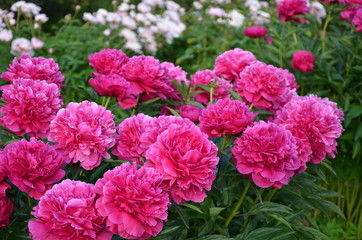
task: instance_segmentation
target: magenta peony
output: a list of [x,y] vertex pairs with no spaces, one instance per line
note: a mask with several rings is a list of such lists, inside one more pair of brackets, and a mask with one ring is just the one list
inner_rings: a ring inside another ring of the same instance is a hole
[[26,134],[26,133],[33,137],[44,138],[48,137],[50,122],[54,119],[57,112],[63,104],[59,89],[55,84],[49,84],[44,81],[39,81],[20,79],[14,79],[13,84],[2,86],[3,94],[1,99],[5,101],[5,103],[0,109],[0,124],[7,128],[19,136]]
[[306,22],[306,20],[302,18],[298,17],[300,16],[304,16],[305,14],[306,13],[310,11],[309,7],[307,7],[307,1],[305,0],[284,0],[280,1],[277,7],[278,16],[280,20],[280,21],[284,22],[291,21],[302,22]]
[[293,84],[288,74],[282,69],[260,62],[259,62],[245,68],[243,72],[240,74],[240,78],[236,81],[234,87],[235,91],[249,103],[254,105],[255,107],[274,111],[278,109],[291,99],[296,84]]
[[166,68],[160,64],[158,60],[151,56],[143,56],[135,56],[129,59],[129,61],[123,66],[123,70],[122,75],[126,80],[130,82],[132,90],[137,94],[143,93],[147,95],[150,94],[154,97],[160,97],[166,99],[169,92],[173,91],[172,87],[168,78],[168,72]]
[[142,114],[138,114],[138,115],[125,119],[122,123],[117,126],[117,130],[118,134],[116,137],[116,143],[114,149],[112,153],[118,157],[119,159],[124,160],[134,161],[140,164],[144,164],[143,163],[140,157],[144,156],[145,149],[140,146],[142,142],[141,141],[141,137],[145,130],[146,125],[148,125],[152,118],[146,115]]
[[234,162],[236,167],[239,172],[245,175],[253,180],[255,184],[263,188],[272,187],[281,188],[282,184],[288,184],[289,180],[294,174],[294,170],[299,169],[300,165],[296,148],[296,141],[290,132],[283,126],[279,126],[274,123],[268,123],[261,121],[248,128],[244,131],[243,135],[235,140],[235,145],[231,151],[233,156]]
[[168,128],[157,137],[157,141],[149,147],[146,153],[146,157],[147,161],[145,166],[155,168],[157,172],[161,173],[166,184],[169,185],[171,197],[176,203],[180,204],[186,201],[202,202],[206,196],[205,190],[209,191],[216,176],[215,170],[219,160],[217,156],[217,148],[215,144],[207,139],[207,135],[202,133],[198,127],[187,124],[171,124]]
[[163,221],[167,221],[167,210],[170,203],[169,196],[161,175],[152,168],[142,167],[138,170],[136,164],[124,163],[124,164],[106,172],[103,177],[97,181],[95,187],[96,191],[100,196],[96,203],[97,211],[104,217],[106,217],[106,224],[113,233],[119,235],[124,238],[131,239],[146,239],[152,236],[156,236],[162,229],[163,225]]
[[313,71],[314,69],[314,62],[315,58],[313,54],[311,52],[307,51],[298,51],[294,53],[293,52],[292,67],[293,69],[297,69],[304,73],[308,72],[309,71]]
[[116,49],[105,49],[98,52],[94,53],[88,57],[91,66],[100,73],[103,74],[120,74],[122,70],[123,65],[128,62],[128,58],[127,55],[122,52],[122,50]]
[[31,138],[29,142],[24,139],[17,142],[13,142],[6,146],[0,157],[0,162],[3,166],[11,182],[18,187],[21,191],[26,192],[32,197],[38,200],[43,196],[46,191],[50,189],[52,184],[62,179],[65,175],[65,171],[61,169],[64,165],[63,156],[54,150],[53,146],[46,144],[42,141]]
[[163,62],[162,61],[161,66],[167,69],[168,73],[167,72],[167,77],[171,80],[173,80],[181,84],[182,81],[184,81],[187,86],[189,83],[189,81],[187,79],[187,73],[179,66],[175,66],[173,63],[169,62]]
[[60,71],[57,63],[55,63],[53,59],[49,59],[42,57],[35,57],[33,58],[28,55],[24,55],[19,58],[21,59],[14,58],[13,63],[9,67],[6,72],[2,73],[0,77],[7,81],[12,82],[16,79],[22,79],[43,80],[49,83],[53,83],[60,87],[66,87],[63,85],[64,77]]
[[6,227],[9,223],[12,212],[13,212],[14,206],[10,199],[5,196],[0,195],[0,228]]
[[324,160],[327,154],[333,157],[335,157],[334,153],[337,145],[336,139],[339,138],[344,130],[341,124],[343,117],[343,112],[337,108],[337,104],[328,100],[328,98],[324,98],[322,99],[313,95],[300,97],[296,96],[279,111],[277,110],[275,122],[279,124],[286,124],[289,129],[297,129],[292,131],[292,133],[299,132],[298,134],[304,134],[308,139],[312,152],[309,158],[310,161],[316,164]]
[[241,132],[249,125],[253,122],[256,115],[248,109],[248,107],[243,101],[226,99],[224,100],[218,100],[215,104],[209,105],[206,109],[202,110],[202,113],[200,117],[200,127],[201,131],[207,134],[211,138],[219,137],[229,135],[233,135],[237,134]]
[[94,185],[78,181],[74,181],[67,179],[49,189],[40,200],[39,204],[33,208],[32,215],[38,219],[30,220],[28,225],[31,237],[35,240],[66,240],[70,239],[85,240],[111,240],[112,234],[105,225],[105,218],[98,213],[95,206],[97,196],[95,192]]
[[252,64],[257,61],[255,57],[251,52],[247,51],[245,51],[239,48],[235,48],[235,49],[224,52],[224,53],[217,57],[214,67],[214,71],[217,76],[221,75],[227,80],[233,82],[237,79],[238,79],[240,74],[244,69],[246,67]]
[[180,116],[184,118],[186,118],[192,121],[193,123],[197,124],[201,121],[199,121],[199,117],[201,114],[202,110],[201,108],[190,105],[183,105],[180,109]]
[[73,163],[80,162],[80,166],[87,170],[91,170],[100,165],[102,158],[111,158],[107,151],[115,144],[114,135],[115,131],[116,131],[113,114],[109,111],[93,102],[84,101],[81,103],[69,103],[65,109],[61,109],[56,116],[56,118],[51,122],[50,127],[49,141],[56,142],[55,147],[65,155],[65,159],[67,163]]
[[[232,84],[218,77],[217,76],[213,71],[209,70],[204,70],[196,72],[192,77],[191,75],[191,83],[192,87],[195,87],[195,91],[203,90],[195,85],[197,85],[201,84],[204,85],[214,85],[213,94],[213,98],[216,99],[222,99],[229,98],[230,96],[228,89],[231,90],[232,88]],[[210,101],[210,94],[209,92],[204,90],[204,92],[193,95],[193,99],[198,102],[207,105]]]
[[362,1],[353,0],[348,3],[353,4],[359,4],[356,6],[352,6],[346,7],[344,11],[342,11],[340,15],[340,19],[345,20],[349,20],[348,22],[355,25],[356,27],[356,31],[362,31]]
[[253,26],[246,28],[243,32],[243,33],[246,37],[247,36],[251,38],[258,38],[266,36],[268,33],[267,29],[265,27],[261,26]]
[[119,75],[115,74],[110,74],[106,75],[97,73],[92,74],[96,77],[89,79],[89,83],[95,90],[99,95],[104,96],[109,96],[116,97],[118,104],[124,109],[128,109],[134,107],[137,103],[136,97],[135,97],[130,88],[130,83],[125,80],[124,78]]

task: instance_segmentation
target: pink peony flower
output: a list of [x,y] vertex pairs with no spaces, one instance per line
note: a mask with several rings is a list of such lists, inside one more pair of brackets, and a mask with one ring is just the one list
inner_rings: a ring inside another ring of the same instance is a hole
[[148,125],[152,118],[146,115],[142,114],[138,114],[138,115],[125,119],[122,123],[117,126],[117,130],[118,134],[116,137],[116,143],[112,152],[115,155],[121,160],[125,160],[134,161],[140,164],[143,164],[142,160],[139,158],[144,156],[145,149],[140,146],[142,142],[141,141],[141,137],[145,130],[145,127]]
[[166,99],[168,93],[173,91],[168,78],[168,72],[166,68],[160,64],[158,60],[151,56],[143,56],[135,56],[129,59],[129,61],[123,66],[123,70],[122,75],[126,80],[130,82],[132,90],[137,94],[141,93],[154,95],[153,97],[157,96]]
[[180,116],[184,118],[186,118],[192,121],[193,123],[197,124],[201,121],[199,121],[199,117],[201,114],[202,110],[201,108],[190,105],[185,105],[180,108]]
[[[296,96],[279,111],[277,110],[275,122],[278,124],[286,124],[290,130],[292,128],[292,133],[296,132],[299,134],[304,134],[308,139],[312,152],[310,156],[310,161],[317,164],[324,160],[327,154],[333,157],[335,157],[334,153],[337,145],[336,139],[339,138],[344,130],[341,124],[343,118],[343,114],[342,110],[338,109],[336,103],[329,101],[327,97],[322,99],[313,95],[300,97]],[[300,137],[296,135],[297,138]]]
[[124,78],[119,75],[115,74],[109,74],[105,75],[94,72],[93,74],[96,78],[90,78],[89,83],[95,90],[99,95],[104,96],[104,95],[109,96],[116,97],[119,105],[124,109],[128,109],[134,107],[137,103],[136,97],[134,95],[131,91],[130,87],[130,83],[125,80]]
[[278,16],[280,20],[280,21],[284,22],[291,21],[302,22],[306,22],[306,20],[302,18],[298,17],[299,16],[304,16],[305,14],[306,13],[310,11],[309,7],[307,7],[307,1],[303,0],[284,0],[280,1],[277,7]]
[[257,61],[255,57],[251,52],[247,51],[245,51],[239,48],[235,48],[235,49],[224,52],[224,53],[217,57],[214,67],[214,71],[217,76],[221,75],[227,80],[233,82],[237,79],[238,79],[240,74],[244,69],[246,67],[256,62]]
[[176,81],[176,82],[181,84],[182,81],[184,81],[188,86],[189,82],[187,79],[187,73],[179,66],[175,66],[173,63],[169,62],[162,62],[161,65],[162,67],[166,68],[168,72],[167,75],[169,79]]
[[122,50],[116,49],[105,49],[98,52],[94,53],[88,57],[91,66],[100,73],[103,74],[120,74],[122,70],[123,65],[127,63],[128,59],[127,55],[122,52]]
[[[228,89],[232,90],[232,84],[223,79],[219,78],[213,71],[209,70],[204,70],[196,72],[192,77],[191,75],[191,83],[192,87],[196,87],[195,91],[203,90],[195,85],[203,84],[204,85],[214,85],[213,94],[213,98],[216,99],[221,99],[230,98],[230,93],[226,90]],[[204,93],[200,93],[193,95],[193,99],[198,102],[207,105],[210,101],[210,93],[207,91],[202,92]]]
[[157,141],[149,147],[146,153],[146,157],[147,161],[145,166],[155,168],[157,172],[161,173],[165,182],[170,188],[171,197],[176,203],[180,204],[186,201],[202,202],[206,196],[205,190],[209,191],[216,176],[215,170],[219,160],[217,156],[217,148],[215,144],[207,139],[207,135],[202,133],[198,127],[187,124],[171,124],[168,128],[157,137]]
[[18,187],[21,191],[26,192],[32,197],[38,200],[43,196],[46,191],[50,189],[52,184],[62,179],[65,175],[65,171],[61,169],[64,165],[63,156],[56,151],[55,151],[53,147],[41,141],[31,137],[30,142],[23,139],[17,142],[13,142],[6,146],[0,157],[0,162],[3,166],[11,182]]
[[142,151],[142,156],[145,157],[145,154],[147,150],[150,146],[156,142],[158,136],[163,132],[168,129],[168,128],[171,124],[175,124],[179,125],[183,124],[189,126],[190,128],[195,127],[195,124],[193,123],[188,119],[184,119],[180,117],[172,116],[161,116],[157,118],[151,118],[149,122],[144,126],[144,131],[141,136],[140,139],[140,146],[143,150]]
[[1,196],[0,194],[0,228],[6,227],[9,223],[12,212],[13,212],[14,206],[10,199],[5,196]]
[[243,32],[243,33],[246,37],[247,36],[251,38],[258,38],[266,36],[268,33],[267,29],[265,27],[261,26],[253,26],[246,28]]
[[19,136],[26,134],[26,133],[33,137],[47,138],[49,131],[49,124],[54,118],[63,103],[58,87],[54,84],[49,84],[44,81],[37,81],[25,79],[15,79],[11,85],[2,86],[3,94],[1,99],[5,101],[5,103],[0,109],[0,124],[7,128]]
[[274,111],[278,109],[291,99],[295,85],[289,75],[285,70],[260,62],[259,62],[245,68],[245,70],[240,74],[240,78],[236,81],[234,87],[235,91],[249,103],[253,104],[255,107]]
[[290,132],[283,126],[279,126],[274,123],[268,123],[261,121],[248,128],[244,131],[243,135],[235,140],[235,145],[231,150],[236,167],[239,172],[245,175],[253,180],[255,184],[263,188],[272,187],[281,188],[282,184],[288,184],[289,180],[294,174],[294,170],[299,169],[300,163],[296,149],[296,141]]
[[362,1],[350,1],[350,4],[359,4],[356,6],[351,6],[347,7],[344,11],[342,11],[340,15],[340,19],[345,20],[349,20],[348,22],[355,25],[356,27],[356,31],[362,31]]
[[201,131],[207,134],[211,138],[219,137],[229,135],[234,135],[244,131],[245,128],[253,122],[256,115],[248,109],[248,106],[243,102],[236,100],[225,99],[218,101],[214,104],[207,106],[207,108],[203,110],[200,119],[200,127]]
[[112,234],[105,225],[105,218],[98,213],[95,205],[97,196],[95,192],[94,185],[78,181],[74,181],[67,179],[49,189],[40,200],[39,204],[33,208],[32,215],[38,219],[30,220],[28,225],[31,237],[35,240],[49,240],[47,239],[57,240],[76,239],[83,240],[111,240]]
[[96,205],[98,212],[104,217],[106,217],[106,224],[113,233],[119,235],[124,238],[131,239],[146,239],[152,236],[156,236],[162,229],[163,225],[163,221],[167,221],[167,210],[170,203],[168,192],[164,188],[163,177],[153,168],[142,167],[138,170],[136,164],[125,163],[120,166],[108,171],[104,174],[104,178],[99,179],[96,183],[95,188],[100,197],[97,200]]
[[314,62],[315,58],[313,54],[311,52],[307,51],[298,51],[294,53],[293,52],[292,67],[293,69],[297,69],[304,73],[308,72],[309,71],[313,71],[314,69]]
[[87,170],[91,170],[100,165],[102,158],[111,158],[107,151],[115,144],[114,135],[115,131],[116,131],[113,114],[109,111],[93,102],[84,101],[81,103],[69,103],[65,109],[61,109],[56,116],[56,118],[51,122],[50,127],[49,141],[56,142],[55,147],[65,155],[65,159],[67,163],[73,163],[80,162],[80,166]]
[[7,81],[12,82],[16,79],[25,79],[40,80],[44,80],[48,83],[55,83],[59,87],[66,87],[63,85],[64,77],[60,71],[57,63],[55,63],[53,59],[49,58],[49,59],[41,57],[35,57],[33,58],[28,55],[23,55],[20,59],[14,58],[13,63],[9,67],[6,72],[2,73],[0,77]]

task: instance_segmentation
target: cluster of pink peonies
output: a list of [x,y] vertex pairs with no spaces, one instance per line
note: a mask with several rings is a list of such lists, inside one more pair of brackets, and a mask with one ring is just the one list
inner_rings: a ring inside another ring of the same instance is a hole
[[356,26],[356,31],[362,31],[362,1],[360,0],[347,0],[346,3],[347,4],[352,5],[345,8],[344,11],[341,12],[340,17],[343,20],[349,20],[349,24],[350,23]]
[[162,99],[168,98],[179,101],[181,97],[172,83],[172,79],[180,84],[182,80],[187,83],[186,73],[179,67],[167,62],[161,63],[152,56],[136,56],[129,58],[121,50],[113,49],[106,49],[89,56],[90,65],[97,71],[93,73],[94,78],[90,78],[89,82],[98,94],[107,96],[116,97],[118,104],[124,109],[128,109],[134,107],[137,103],[138,99],[145,101],[158,97]]

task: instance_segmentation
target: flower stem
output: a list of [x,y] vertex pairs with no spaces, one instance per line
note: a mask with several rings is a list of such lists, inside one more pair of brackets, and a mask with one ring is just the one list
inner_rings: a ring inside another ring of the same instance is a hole
[[245,197],[247,192],[251,185],[251,183],[252,182],[248,181],[247,185],[246,185],[242,194],[240,198],[232,212],[229,216],[226,222],[225,221],[225,226],[228,227],[228,226],[234,217],[237,213],[238,209],[240,208],[241,204],[243,201]]
[[227,136],[226,134],[223,138],[223,142],[220,150],[222,150],[220,151],[224,150],[227,140]]
[[324,54],[325,50],[326,36],[326,32],[328,25],[331,20],[331,14],[332,12],[331,7],[328,12],[328,14],[323,27],[322,32],[322,51]]
[[111,98],[110,95],[108,98],[107,96],[106,102],[104,106],[106,109],[107,109],[109,102]]
[[210,88],[210,98],[209,105],[212,104],[213,100],[213,88]]
[[265,199],[266,202],[270,202],[273,197],[278,189],[277,188],[273,188],[273,189],[269,191]]

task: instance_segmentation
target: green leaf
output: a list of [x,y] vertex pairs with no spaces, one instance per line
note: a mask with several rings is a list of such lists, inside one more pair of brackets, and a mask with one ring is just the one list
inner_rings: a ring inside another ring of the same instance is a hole
[[209,209],[210,215],[212,217],[217,215],[225,209],[226,208],[217,207],[213,207]]
[[181,207],[177,206],[175,207],[182,221],[187,228],[188,230],[189,228],[189,219],[187,215]]
[[189,240],[235,240],[232,238],[221,235],[207,235],[209,236],[205,236],[199,237],[201,236],[190,238],[187,239]]
[[202,214],[203,214],[202,210],[199,208],[193,205],[188,203],[185,203],[180,206],[184,206],[194,210]]
[[[259,228],[255,230],[250,232],[245,238],[240,238],[240,240],[262,240],[271,239],[270,237],[274,234],[282,230],[283,229],[277,228],[269,228],[265,227],[263,228]],[[239,239],[238,237],[237,239]]]
[[353,149],[352,158],[354,159],[360,151],[361,149],[361,144],[360,140],[356,140],[358,141],[355,141],[353,145]]
[[232,89],[227,89],[227,91],[229,91],[233,99],[239,100],[242,101],[242,99],[238,94],[237,92],[230,90]]
[[288,222],[288,221],[283,218],[283,217],[273,214],[269,214],[269,216],[277,220],[282,223],[290,229],[293,230],[291,226]]
[[174,116],[181,117],[179,113],[173,109],[168,107],[167,108]]
[[205,107],[200,103],[193,101],[189,101],[185,104],[189,105],[201,108],[201,109],[205,109]]

